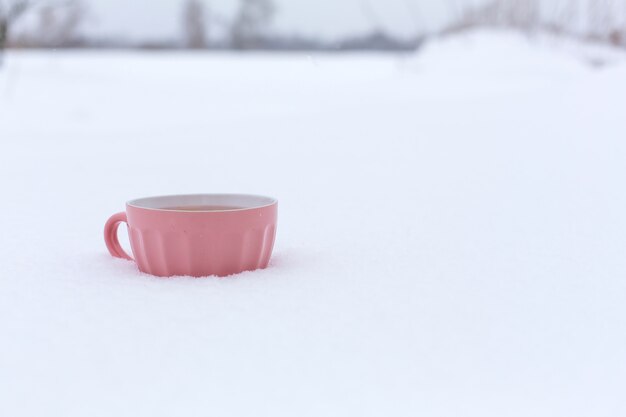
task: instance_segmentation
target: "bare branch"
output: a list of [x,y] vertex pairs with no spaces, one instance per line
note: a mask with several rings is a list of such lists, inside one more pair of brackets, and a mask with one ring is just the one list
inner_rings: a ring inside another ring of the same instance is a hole
[[264,35],[265,30],[271,22],[275,12],[275,8],[273,0],[240,0],[240,6],[231,26],[231,42],[234,47],[238,49],[246,49],[254,47],[261,43]]
[[17,1],[12,3],[8,9],[6,14],[6,18],[10,23],[16,20],[25,12],[32,6],[32,1],[28,0],[23,0],[21,1]]

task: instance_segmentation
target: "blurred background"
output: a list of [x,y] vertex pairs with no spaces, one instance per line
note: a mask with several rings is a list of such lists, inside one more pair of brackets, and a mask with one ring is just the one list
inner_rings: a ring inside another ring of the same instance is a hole
[[0,0],[0,48],[89,48],[250,50],[255,49],[289,51],[340,51],[363,50],[398,51],[415,50],[427,37],[478,26],[511,27],[527,31],[541,30],[626,47],[626,6],[624,0],[448,0],[435,2],[419,0],[346,0],[338,2],[314,2],[301,0],[164,0],[157,2],[142,0],[130,2],[119,0]]

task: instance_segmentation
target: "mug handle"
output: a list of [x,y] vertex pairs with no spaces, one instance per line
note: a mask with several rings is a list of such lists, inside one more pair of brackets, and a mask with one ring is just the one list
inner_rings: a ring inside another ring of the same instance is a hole
[[128,255],[121,246],[118,239],[117,234],[118,227],[122,222],[127,223],[126,212],[121,212],[115,214],[109,218],[105,225],[104,232],[104,237],[107,248],[112,256],[133,261],[133,258]]

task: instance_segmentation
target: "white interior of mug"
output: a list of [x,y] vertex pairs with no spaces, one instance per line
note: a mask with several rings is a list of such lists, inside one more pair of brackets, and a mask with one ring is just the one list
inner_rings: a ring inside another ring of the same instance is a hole
[[268,206],[276,203],[276,199],[263,196],[240,194],[191,194],[189,195],[175,195],[148,197],[132,200],[126,203],[129,206],[148,209],[176,211],[188,211],[188,208],[194,208],[193,211],[222,211],[243,210]]

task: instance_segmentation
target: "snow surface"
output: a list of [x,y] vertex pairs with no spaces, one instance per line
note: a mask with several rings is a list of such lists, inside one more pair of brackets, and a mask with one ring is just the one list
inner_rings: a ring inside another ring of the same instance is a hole
[[[588,65],[587,52],[503,34],[478,33],[467,37],[436,41],[417,56],[129,53],[119,52],[85,53],[13,52],[0,75],[0,388],[0,416],[580,416],[626,416],[626,64],[619,53],[603,68]],[[152,195],[193,192],[240,192],[272,195],[279,199],[279,230],[270,268],[223,279],[160,279],[139,273],[133,263],[109,257],[102,238],[103,222],[129,199]]]

